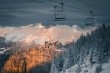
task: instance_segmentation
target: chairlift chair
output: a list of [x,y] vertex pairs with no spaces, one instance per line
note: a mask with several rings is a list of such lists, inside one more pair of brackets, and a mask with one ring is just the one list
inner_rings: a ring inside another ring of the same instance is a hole
[[90,14],[91,12],[91,17],[90,18],[86,18],[85,23],[86,26],[91,26],[95,25],[95,19],[93,17],[93,12],[91,10]]
[[66,19],[66,13],[63,8],[63,3],[59,3],[61,4],[61,8],[58,9],[58,6],[54,6],[55,11],[54,16],[54,20],[57,21],[62,21]]
[[95,25],[95,21],[94,18],[86,18],[85,23],[86,26],[91,26]]
[[61,21],[66,19],[66,13],[63,11],[57,11],[55,14],[55,21]]

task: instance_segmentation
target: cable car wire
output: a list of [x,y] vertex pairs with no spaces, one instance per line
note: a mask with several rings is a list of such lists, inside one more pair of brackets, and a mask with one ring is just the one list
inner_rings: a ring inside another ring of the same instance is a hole
[[[78,15],[87,14],[86,12],[82,12],[78,10],[74,10],[73,8],[71,9],[67,8],[63,8],[74,12],[80,13],[82,13]],[[50,6],[54,7],[56,5],[49,4],[48,2],[48,4],[40,1],[32,0],[30,0],[38,3],[39,3]],[[58,2],[57,4],[59,4]]]
[[[83,9],[82,9],[75,7],[65,4],[64,5],[70,8],[79,10],[83,12],[84,13],[89,13],[91,12]],[[101,16],[106,16],[100,13],[94,13]],[[60,3],[50,0],[48,1],[58,4]]]
[[[65,9],[75,12],[80,13],[82,13],[78,15],[86,14],[87,16],[87,13],[90,13],[90,11],[87,11],[83,9],[78,8],[65,4],[63,5],[67,6],[64,8]],[[46,5],[54,7],[55,5],[47,3],[41,2],[42,1],[30,0],[32,1]],[[100,16],[105,16],[105,15],[98,13],[94,13]],[[51,2],[55,3],[56,4],[60,4],[60,3],[53,1],[48,0]],[[66,7],[70,7],[68,8],[67,8]],[[70,10],[69,8],[71,8]],[[76,9],[78,10],[75,10]],[[80,11],[79,12],[79,10],[80,10]]]
[[110,10],[110,9],[102,7],[99,6],[92,3],[91,3],[84,1],[80,0],[81,2],[92,6],[95,7],[99,8],[103,10]]

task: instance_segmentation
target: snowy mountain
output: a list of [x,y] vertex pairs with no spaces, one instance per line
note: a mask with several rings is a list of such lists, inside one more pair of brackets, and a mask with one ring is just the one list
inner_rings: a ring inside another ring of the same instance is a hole
[[[38,72],[36,73],[41,73],[41,71],[46,73],[50,73],[49,72],[51,66],[51,62],[53,59],[55,57],[59,55],[61,50],[57,49],[59,48],[63,45],[62,44],[58,42],[45,42],[45,44],[43,45],[39,45],[35,44],[37,45],[24,46],[24,48],[22,47],[22,49],[18,46],[22,46],[24,45],[22,44],[23,45],[19,44],[22,42],[13,44],[14,47],[11,47],[11,52],[8,54],[4,53],[4,55],[3,53],[0,59],[1,60],[0,62],[1,68],[0,66],[1,70],[0,72],[3,73],[28,73],[26,72],[31,73],[33,73]],[[14,50],[15,48],[19,48],[15,50]],[[5,55],[8,55],[6,58]],[[48,68],[48,70],[44,69],[47,68]]]
[[49,73],[109,73],[110,71],[109,69],[110,65],[110,61],[109,63],[110,57],[110,32],[109,34],[110,30],[110,27],[103,24],[102,26],[98,28],[90,34],[88,32],[87,36],[82,35],[76,42],[72,42],[64,46],[64,47],[66,50],[58,57],[52,62],[51,72]]
[[[90,33],[87,33],[87,35],[83,35],[83,33],[77,41],[73,41],[69,43],[65,44],[59,43],[58,41],[56,42],[45,42],[44,45],[35,45],[34,43],[26,45],[26,43],[22,42],[13,42],[5,43],[4,40],[6,39],[2,38],[1,37],[2,42],[0,42],[3,45],[0,45],[1,50],[5,50],[4,48],[8,47],[12,48],[11,49],[11,53],[7,54],[3,53],[5,54],[0,55],[0,71],[10,72],[16,72],[19,70],[19,72],[27,73],[25,72],[28,71],[28,73],[108,73],[110,72],[109,68],[110,68],[110,31],[110,26],[107,26],[103,25],[101,26],[100,26],[95,30]],[[1,47],[5,47],[3,48]],[[16,65],[15,63],[16,61]],[[3,73],[5,72],[1,72]],[[19,68],[18,67],[19,65]]]

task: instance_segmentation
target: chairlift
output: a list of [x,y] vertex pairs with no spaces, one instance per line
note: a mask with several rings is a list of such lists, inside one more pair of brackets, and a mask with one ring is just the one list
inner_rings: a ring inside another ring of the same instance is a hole
[[54,7],[55,11],[54,16],[54,20],[57,21],[62,21],[66,19],[66,13],[63,8],[63,5],[65,4],[61,3],[60,2],[61,7],[55,6]]
[[92,26],[96,23],[95,22],[94,18],[86,18],[85,23],[86,26]]
[[91,12],[91,17],[90,18],[86,18],[85,23],[86,26],[91,26],[95,25],[95,19],[93,17],[93,12],[91,10],[90,14]]

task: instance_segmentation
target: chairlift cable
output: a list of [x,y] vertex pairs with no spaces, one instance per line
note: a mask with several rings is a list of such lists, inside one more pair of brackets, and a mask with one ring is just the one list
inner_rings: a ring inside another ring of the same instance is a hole
[[[80,13],[82,13],[78,15],[86,14],[87,14],[87,13],[76,10],[72,9],[74,8],[70,9],[68,8],[64,8],[62,9],[67,9],[74,12]],[[39,3],[50,6],[54,7],[56,5],[49,4],[42,2],[34,0],[30,0],[38,3]],[[59,4],[58,2],[57,4]]]
[[[87,14],[88,11],[80,9],[81,8],[78,8],[80,11],[74,9],[78,9],[76,8],[71,6],[63,3],[63,5],[68,6],[66,7],[71,7],[72,9],[67,8],[63,8],[63,9],[67,9],[71,11],[79,13],[79,15],[85,14]],[[32,0],[32,1],[40,3],[46,5],[54,7],[55,5],[45,3],[40,1]],[[104,15],[96,13],[94,13],[102,16],[104,16]],[[55,1],[54,3],[56,3]],[[59,4],[58,2],[57,4]],[[52,0],[52,2],[53,2],[53,1]],[[60,2],[60,4],[61,4],[61,3]],[[89,10],[89,12],[90,12],[90,11]],[[81,13],[82,14],[80,14],[80,13]],[[92,14],[92,16],[93,16],[93,15]]]
[[95,4],[84,1],[80,0],[81,2],[92,6],[95,7],[99,8],[103,10],[110,10],[110,9],[98,6],[99,5],[93,5]]
[[[82,11],[84,11],[82,13],[86,12],[85,13],[91,12],[83,9],[82,9],[75,7],[71,6],[67,4],[63,4],[66,6],[70,8],[75,9]],[[94,13],[101,16],[106,16],[100,13]],[[60,3],[50,0],[48,1],[58,4]]]

